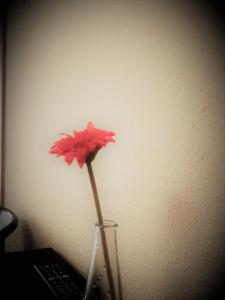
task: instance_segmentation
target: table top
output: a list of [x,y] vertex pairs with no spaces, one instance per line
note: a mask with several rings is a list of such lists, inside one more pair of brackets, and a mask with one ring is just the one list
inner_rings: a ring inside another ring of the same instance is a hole
[[[37,249],[27,251],[11,252],[0,255],[0,274],[1,290],[0,299],[5,299],[38,300],[51,300],[55,299],[48,287],[46,285],[37,273],[34,268],[34,264],[44,261],[56,262],[61,264],[67,268],[72,276],[75,276],[78,281],[79,279],[84,288],[86,282],[82,276],[59,254],[52,248],[45,248],[41,249]],[[5,298],[1,295],[8,295]]]

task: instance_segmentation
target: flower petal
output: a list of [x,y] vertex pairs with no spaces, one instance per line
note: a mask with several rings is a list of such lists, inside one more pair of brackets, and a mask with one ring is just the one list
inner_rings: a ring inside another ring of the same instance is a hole
[[75,157],[80,167],[82,168],[89,154],[107,145],[107,143],[112,142],[114,143],[116,141],[111,137],[116,135],[114,132],[107,131],[95,128],[92,122],[90,121],[87,126],[85,130],[79,132],[75,130],[73,132],[74,136],[67,134],[62,133],[65,137],[55,142],[55,143],[50,149],[49,153],[54,154],[57,156],[65,156],[65,161],[69,166],[73,161]]
[[65,162],[69,165],[72,163],[75,157],[75,153],[71,151],[69,153],[68,151],[65,155]]

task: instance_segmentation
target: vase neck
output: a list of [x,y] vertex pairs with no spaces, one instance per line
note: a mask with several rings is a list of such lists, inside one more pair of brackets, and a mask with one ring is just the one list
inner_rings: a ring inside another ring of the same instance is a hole
[[118,224],[115,222],[111,220],[103,220],[103,224],[99,224],[98,222],[96,223],[95,224],[96,227],[101,229],[105,228],[103,229],[108,228],[114,228],[118,227]]

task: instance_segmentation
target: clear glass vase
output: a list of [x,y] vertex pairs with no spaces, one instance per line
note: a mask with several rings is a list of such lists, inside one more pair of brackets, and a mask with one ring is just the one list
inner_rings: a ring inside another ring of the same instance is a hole
[[119,266],[117,247],[117,231],[118,225],[112,221],[104,220],[102,225],[96,223],[95,226],[94,240],[93,245],[91,258],[89,268],[87,282],[85,292],[84,300],[122,300],[122,293],[121,280]]

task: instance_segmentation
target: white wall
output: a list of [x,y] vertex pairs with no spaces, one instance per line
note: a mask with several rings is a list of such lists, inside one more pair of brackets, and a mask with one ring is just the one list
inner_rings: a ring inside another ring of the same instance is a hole
[[93,164],[99,191],[104,217],[117,221],[119,225],[119,251],[125,300],[172,299],[200,299],[208,286],[209,290],[218,278],[217,274],[224,259],[224,160],[224,74],[224,34],[210,11],[189,1],[48,1],[17,1],[10,13],[8,37],[8,89],[6,205],[15,211],[20,221],[20,226],[7,242],[8,251],[52,246],[61,253],[86,276],[88,267],[94,224],[96,217],[91,190],[86,169],[80,170],[77,165],[67,166],[62,159],[49,155],[48,151],[61,132],[72,133],[73,129],[82,130],[91,119],[96,127],[117,132],[117,143],[106,147],[99,152]]

